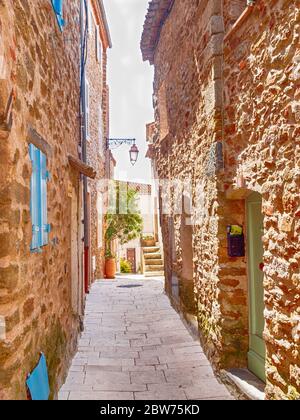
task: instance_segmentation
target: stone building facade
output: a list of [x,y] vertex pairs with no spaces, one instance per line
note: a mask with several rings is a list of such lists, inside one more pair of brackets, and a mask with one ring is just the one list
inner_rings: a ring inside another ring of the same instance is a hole
[[[197,318],[201,341],[216,369],[248,368],[266,383],[266,399],[300,399],[300,350],[299,273],[300,253],[299,230],[300,192],[299,117],[300,50],[299,33],[300,13],[298,1],[281,0],[234,1],[220,0],[152,0],[149,5],[141,45],[144,59],[155,65],[154,98],[156,133],[151,151],[160,180],[170,180],[172,187],[167,190],[161,187],[161,204],[171,199],[171,211],[162,207],[162,223],[166,265],[166,289],[171,298],[194,327]],[[183,199],[183,212],[176,212],[178,188],[174,187],[174,181],[191,184],[189,192]]]
[[107,140],[109,136],[109,89],[107,83],[107,51],[112,45],[104,8],[102,0],[89,0],[88,5],[88,26],[87,49],[87,59],[85,73],[86,92],[88,104],[87,104],[89,116],[87,124],[89,125],[86,135],[87,147],[87,164],[95,169],[97,174],[95,179],[88,180],[88,196],[89,228],[90,232],[89,237],[89,262],[90,270],[89,283],[104,277],[104,257],[105,251],[104,232],[105,228],[103,215],[107,206],[107,185],[105,180],[111,178],[108,162],[113,159],[107,145]]
[[[63,1],[63,17],[49,0],[9,0],[0,3],[0,236],[0,399],[27,399],[27,392],[25,383],[28,374],[36,367],[42,351],[46,356],[52,398],[54,398],[63,381],[76,347],[84,309],[83,217],[84,213],[83,179],[97,176],[98,166],[92,167],[82,161],[82,149],[80,97],[80,44],[82,47],[80,1]],[[107,131],[108,111],[104,106],[103,125]]]

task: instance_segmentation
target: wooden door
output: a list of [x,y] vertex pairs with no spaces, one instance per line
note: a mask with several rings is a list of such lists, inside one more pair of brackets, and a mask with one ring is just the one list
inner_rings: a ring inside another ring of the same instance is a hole
[[127,249],[127,259],[130,263],[131,265],[132,273],[136,274],[137,270],[136,265],[136,251],[133,247],[132,249]]
[[248,368],[262,380],[265,381],[265,365],[266,353],[265,342],[263,338],[264,324],[265,326],[264,315],[264,291],[263,282],[264,278],[263,267],[263,242],[262,244],[263,229],[262,198],[258,193],[254,193],[247,200],[248,239],[248,261],[249,283],[249,296],[250,328],[250,341],[248,357]]

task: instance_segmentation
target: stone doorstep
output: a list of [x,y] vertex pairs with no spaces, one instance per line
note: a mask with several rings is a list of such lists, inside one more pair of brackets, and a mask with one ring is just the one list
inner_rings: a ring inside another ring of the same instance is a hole
[[164,272],[146,272],[145,275],[146,278],[161,277],[165,276],[164,275]]
[[265,388],[265,384],[247,369],[231,369],[227,371],[225,370],[220,371],[221,380],[231,388],[234,388],[235,394],[237,394],[244,399],[251,400],[256,400],[261,401],[265,400],[265,394],[264,390]]

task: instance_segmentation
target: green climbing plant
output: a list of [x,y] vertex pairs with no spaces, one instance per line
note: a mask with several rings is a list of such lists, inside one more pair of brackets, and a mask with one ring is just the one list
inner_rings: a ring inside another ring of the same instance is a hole
[[120,188],[120,183],[115,183],[114,188],[111,189],[110,194],[110,202],[108,212],[106,216],[106,231],[105,235],[106,247],[106,253],[107,257],[112,256],[112,242],[117,239],[119,240],[122,245],[140,237],[143,229],[143,220],[138,207],[138,192],[130,188],[126,189]]

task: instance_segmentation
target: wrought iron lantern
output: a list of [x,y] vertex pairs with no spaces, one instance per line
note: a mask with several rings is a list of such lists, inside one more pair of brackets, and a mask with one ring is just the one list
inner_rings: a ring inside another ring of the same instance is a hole
[[136,144],[136,140],[134,139],[107,139],[107,149],[115,149],[125,144],[131,146],[129,153],[130,159],[130,163],[131,163],[133,167],[136,163],[138,159],[139,155],[139,150]]
[[131,148],[129,153],[130,157],[130,161],[133,167],[135,165],[138,159],[139,154],[139,150],[136,144],[133,144]]

